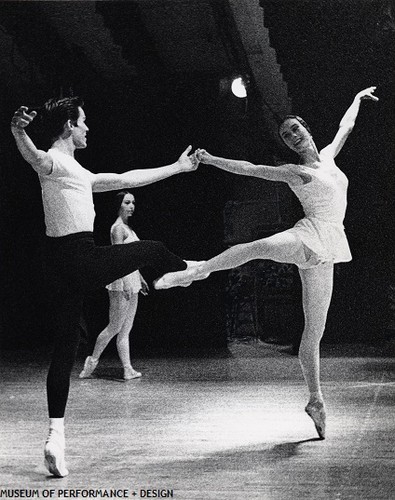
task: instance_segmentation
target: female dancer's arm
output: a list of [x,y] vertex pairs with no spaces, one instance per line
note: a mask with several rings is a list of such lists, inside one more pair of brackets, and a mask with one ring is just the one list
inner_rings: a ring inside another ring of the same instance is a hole
[[199,149],[194,153],[199,161],[204,164],[209,164],[221,169],[235,174],[256,177],[272,181],[277,181],[289,183],[295,183],[298,176],[292,168],[293,165],[288,164],[279,166],[278,167],[262,165],[256,165],[247,161],[227,159],[211,155],[205,149]]
[[[111,229],[111,241],[113,245],[123,244],[127,236],[123,228],[120,224],[114,224]],[[122,292],[125,298],[128,300],[131,298],[131,290],[128,281],[127,276],[120,278],[123,283],[123,290]]]
[[[139,270],[138,271],[140,277],[141,287],[141,291],[142,295],[148,295],[149,291],[149,286],[148,284]],[[135,232],[134,233],[137,241],[141,241],[140,240]]]
[[373,95],[373,93],[377,87],[373,86],[361,91],[355,96],[353,102],[344,115],[339,125],[339,129],[333,141],[320,152],[323,154],[335,158],[342,148],[345,142],[353,129],[359,112],[361,101],[364,99],[369,99],[374,101],[378,101],[377,97]]

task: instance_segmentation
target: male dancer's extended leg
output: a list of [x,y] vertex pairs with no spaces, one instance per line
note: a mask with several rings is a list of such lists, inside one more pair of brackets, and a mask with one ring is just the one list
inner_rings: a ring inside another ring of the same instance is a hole
[[44,452],[46,465],[49,471],[56,476],[62,477],[68,474],[64,459],[65,440],[64,435],[64,416],[69,390],[70,376],[76,357],[79,341],[78,324],[82,308],[83,293],[106,285],[142,267],[152,267],[159,276],[165,272],[185,269],[187,265],[184,261],[169,251],[162,243],[154,241],[139,241],[128,244],[103,247],[95,246],[91,233],[79,233],[59,238],[47,238],[46,243],[46,262],[49,270],[50,282],[56,282],[60,293],[52,309],[54,336],[54,353],[47,380],[48,405],[50,420],[50,429]]
[[77,269],[75,271],[78,280],[82,280],[81,288],[86,289],[94,289],[102,287],[136,270],[148,267],[154,270],[157,277],[167,272],[183,270],[187,268],[186,262],[168,250],[162,242],[147,240],[142,240],[128,244],[99,247],[101,246],[94,247],[88,255],[81,259]]
[[310,393],[310,398],[305,410],[313,420],[315,424],[318,433],[321,438],[325,438],[325,421],[326,417],[324,403],[320,383],[320,359],[319,354],[320,344],[324,331],[333,288],[333,264],[322,264],[310,269],[299,269],[302,283],[303,299],[303,305],[305,320],[305,324],[299,351],[299,358],[303,373],[305,379]]

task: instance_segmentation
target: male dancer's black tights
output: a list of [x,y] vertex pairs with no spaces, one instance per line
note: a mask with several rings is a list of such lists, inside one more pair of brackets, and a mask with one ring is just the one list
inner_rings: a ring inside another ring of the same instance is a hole
[[68,395],[71,372],[76,358],[80,337],[78,326],[81,312],[84,294],[88,291],[103,287],[117,279],[144,267],[151,267],[159,277],[168,272],[186,269],[187,265],[184,261],[172,253],[160,242],[148,240],[109,246],[98,246],[94,244],[92,233],[84,232],[56,238],[46,238],[45,264],[50,282],[52,324],[54,331],[54,348],[52,360],[47,379],[47,392],[49,417],[60,418],[64,416]]

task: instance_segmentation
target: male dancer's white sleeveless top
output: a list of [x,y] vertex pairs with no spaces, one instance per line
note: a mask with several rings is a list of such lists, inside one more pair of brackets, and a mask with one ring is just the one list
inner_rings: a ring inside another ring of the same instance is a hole
[[347,205],[347,194],[348,180],[344,173],[338,168],[332,159],[324,158],[318,169],[300,166],[303,172],[311,176],[311,181],[306,184],[290,186],[292,190],[300,201],[306,216],[296,223],[294,227],[287,231],[297,235],[310,252],[308,261],[304,264],[297,264],[302,268],[308,268],[326,262],[346,262],[352,259],[343,224]]
[[[116,291],[131,290],[131,292],[137,294],[142,289],[140,275],[139,271],[135,271],[122,278],[116,280],[110,284],[105,287],[111,291]],[[136,234],[131,228],[126,228],[129,234],[122,244],[125,244],[137,241],[140,241]]]

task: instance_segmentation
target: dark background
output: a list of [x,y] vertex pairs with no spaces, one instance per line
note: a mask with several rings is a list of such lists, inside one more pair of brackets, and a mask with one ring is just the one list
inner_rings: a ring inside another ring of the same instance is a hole
[[[263,163],[291,159],[274,137],[261,112],[266,100],[251,76],[248,101],[235,99],[224,84],[235,74],[252,74],[229,4],[224,0],[163,1],[151,3],[162,8],[165,15],[154,17],[168,35],[162,45],[173,49],[166,60],[140,2],[79,2],[81,17],[87,14],[82,4],[89,3],[93,9],[85,24],[76,16],[76,2],[0,2],[1,68],[0,72],[1,264],[1,347],[6,348],[31,348],[49,343],[51,336],[45,322],[46,293],[40,256],[44,229],[40,190],[37,176],[19,156],[8,127],[13,112],[19,105],[38,106],[53,95],[79,95],[84,98],[89,132],[87,149],[77,153],[77,159],[92,172],[117,171],[172,164],[189,144],[208,149],[211,153]],[[391,297],[394,255],[394,40],[393,1],[261,1],[266,26],[292,102],[292,109],[310,124],[318,146],[323,147],[335,134],[339,121],[358,90],[376,84],[379,103],[364,102],[354,131],[336,162],[350,179],[349,206],[345,223],[354,259],[351,263],[337,266],[335,289],[325,341],[379,343],[393,331]],[[202,165],[197,172],[178,176],[134,191],[137,203],[134,224],[138,237],[162,240],[174,252],[187,259],[207,259],[226,248],[222,211],[229,200],[261,200],[280,192],[280,210],[285,224],[296,220],[299,208],[289,193],[264,181],[243,179]],[[133,336],[134,348],[140,353],[159,351],[183,353],[226,346],[226,273],[219,273],[186,289],[153,292],[141,300]],[[87,297],[85,311],[90,344],[107,322],[107,294],[104,289]],[[114,193],[95,195],[96,217],[95,238],[99,244],[109,243],[109,229],[116,216],[111,210]],[[90,55],[91,43],[101,43],[102,56],[98,64]],[[69,28],[68,37],[57,27],[56,16]],[[210,41],[213,51],[203,51],[200,37]],[[176,44],[194,31],[189,44]],[[92,20],[101,22],[99,33]],[[201,17],[205,30],[195,22]],[[40,143],[33,127],[31,134]],[[125,67],[117,63],[120,56]]]

